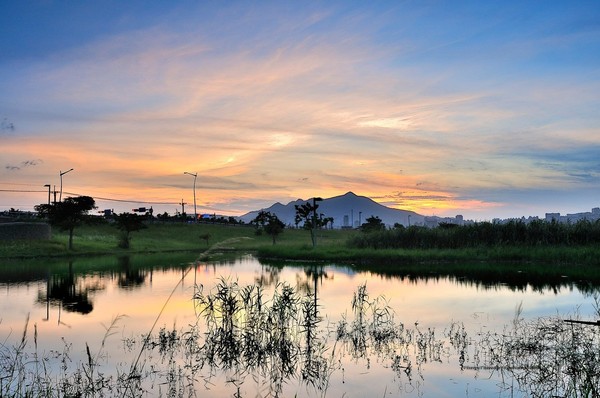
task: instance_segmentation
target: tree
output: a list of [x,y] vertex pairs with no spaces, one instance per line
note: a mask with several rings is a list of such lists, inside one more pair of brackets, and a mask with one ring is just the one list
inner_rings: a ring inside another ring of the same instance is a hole
[[334,217],[324,217],[326,218],[322,218],[323,225],[327,228],[333,229],[334,219]]
[[263,231],[272,237],[273,246],[275,245],[277,236],[281,234],[284,231],[285,225],[276,215],[269,212],[264,211],[260,211],[256,217],[256,218],[251,221],[251,223],[256,224],[257,231]]
[[268,216],[272,213],[261,210],[254,219],[252,219],[249,223],[255,225],[255,231],[256,235],[261,235],[268,220]]
[[300,205],[295,205],[295,212],[296,210],[295,219],[295,223],[297,227],[302,221],[304,229],[311,229],[312,225],[312,215],[314,210],[310,202]]
[[62,230],[69,232],[69,238],[68,249],[72,251],[73,243],[73,230],[89,219],[88,212],[96,208],[94,198],[87,196],[80,196],[78,197],[66,197],[63,201],[52,204],[42,204],[34,207],[40,217],[46,217],[50,224],[57,227]]
[[120,248],[128,249],[130,247],[131,233],[132,232],[147,228],[143,221],[144,221],[144,217],[138,215],[133,213],[122,213],[115,216],[116,227],[123,232],[118,244]]
[[381,219],[379,217],[375,216],[370,216],[372,217],[367,218],[365,223],[362,224],[360,228],[364,232],[372,232],[385,230],[385,225]]
[[313,198],[311,203],[310,201],[301,205],[295,205],[296,214],[295,217],[295,224],[297,225],[301,222],[303,222],[303,228],[310,230],[312,243],[313,247],[316,247],[316,229],[325,226],[327,222],[322,212],[317,215],[317,210],[319,206],[317,202],[324,200],[320,198]]

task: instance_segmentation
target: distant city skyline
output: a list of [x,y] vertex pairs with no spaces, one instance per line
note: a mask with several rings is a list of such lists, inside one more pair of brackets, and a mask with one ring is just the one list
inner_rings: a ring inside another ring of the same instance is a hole
[[27,210],[47,201],[48,187],[60,189],[60,174],[74,168],[63,176],[63,195],[78,194],[95,197],[100,210],[130,211],[139,206],[153,206],[156,213],[177,211],[183,199],[189,214],[193,206],[193,174],[197,174],[196,189],[198,213],[240,215],[272,205],[315,196],[332,197],[351,191],[389,207],[412,211],[425,216],[453,217],[459,213],[472,221],[587,212],[600,205],[600,5],[597,1],[563,2],[365,2],[337,1],[304,3],[281,1],[242,2],[132,2],[3,2],[0,11],[0,211],[12,208]]

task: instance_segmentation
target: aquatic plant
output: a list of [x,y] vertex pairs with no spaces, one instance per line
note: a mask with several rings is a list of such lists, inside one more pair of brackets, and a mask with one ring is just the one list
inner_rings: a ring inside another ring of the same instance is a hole
[[600,397],[600,324],[595,322],[581,321],[578,314],[574,314],[572,319],[565,319],[558,316],[525,320],[520,315],[522,309],[518,305],[512,325],[506,326],[501,333],[491,332],[482,333],[476,344],[478,353],[476,360],[472,362],[472,369],[486,369],[492,374],[496,373],[505,381],[501,388],[511,391],[516,387],[531,397]]

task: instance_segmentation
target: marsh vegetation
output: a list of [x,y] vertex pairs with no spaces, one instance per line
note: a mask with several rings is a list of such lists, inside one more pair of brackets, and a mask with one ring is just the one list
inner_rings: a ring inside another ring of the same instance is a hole
[[577,246],[600,245],[600,220],[594,222],[587,220],[581,220],[573,224],[553,221],[534,220],[529,222],[517,220],[512,220],[506,223],[500,223],[482,222],[464,225],[450,224],[442,224],[435,228],[415,226],[406,227],[399,225],[392,229],[378,228],[372,228],[366,233],[356,235],[349,239],[348,243],[349,247],[381,249],[455,249],[479,247],[520,247],[524,248],[539,247]]

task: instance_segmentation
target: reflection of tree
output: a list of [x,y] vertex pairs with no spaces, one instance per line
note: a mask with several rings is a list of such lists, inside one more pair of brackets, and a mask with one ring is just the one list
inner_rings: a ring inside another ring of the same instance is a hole
[[493,290],[500,288],[523,292],[530,290],[544,294],[548,290],[552,290],[556,293],[564,289],[570,290],[574,288],[586,293],[592,293],[597,290],[600,283],[599,273],[593,272],[587,267],[574,268],[569,271],[571,275],[567,278],[564,274],[564,265],[558,264],[544,264],[539,266],[529,265],[524,268],[522,263],[481,264],[477,265],[466,263],[451,263],[429,264],[425,267],[417,262],[404,264],[392,267],[384,262],[380,264],[368,263],[364,264],[358,263],[352,266],[353,271],[362,271],[376,274],[385,277],[416,283],[421,281],[442,280],[447,279],[465,286],[473,286],[478,289]]
[[146,270],[131,267],[130,256],[122,256],[118,258],[118,263],[120,271],[119,273],[118,282],[119,287],[126,289],[132,289],[143,285],[148,274]]
[[323,279],[333,279],[333,276],[328,275],[326,271],[324,266],[320,265],[312,265],[304,267],[304,277],[300,274],[296,274],[296,287],[300,292],[304,292],[308,295],[312,296],[314,300],[315,311],[317,307],[318,295],[318,288],[320,283],[322,285]]
[[274,286],[278,284],[280,280],[280,274],[282,269],[281,267],[265,265],[266,266],[261,266],[261,271],[260,275],[255,278],[255,284],[265,287]]
[[48,276],[46,294],[44,295],[40,292],[38,295],[38,301],[50,305],[59,305],[66,310],[72,312],[78,312],[84,314],[90,313],[93,309],[93,305],[88,295],[89,289],[76,283],[78,282],[73,272],[73,264],[70,260],[68,267],[68,275],[56,275]]

